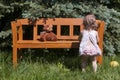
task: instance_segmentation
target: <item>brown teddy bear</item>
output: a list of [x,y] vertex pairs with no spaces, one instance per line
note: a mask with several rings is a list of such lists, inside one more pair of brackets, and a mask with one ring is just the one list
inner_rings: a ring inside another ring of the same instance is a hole
[[38,40],[43,41],[56,41],[57,39],[56,35],[51,31],[53,31],[53,27],[50,23],[49,25],[45,24],[44,23],[43,32],[40,33],[40,39]]

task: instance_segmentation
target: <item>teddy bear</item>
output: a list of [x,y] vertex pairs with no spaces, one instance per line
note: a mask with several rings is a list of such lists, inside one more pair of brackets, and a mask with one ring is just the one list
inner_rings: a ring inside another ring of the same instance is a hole
[[38,40],[43,41],[56,41],[57,39],[56,35],[52,32],[53,30],[53,26],[50,24],[44,24],[43,26],[43,30],[44,31],[40,32],[40,39]]

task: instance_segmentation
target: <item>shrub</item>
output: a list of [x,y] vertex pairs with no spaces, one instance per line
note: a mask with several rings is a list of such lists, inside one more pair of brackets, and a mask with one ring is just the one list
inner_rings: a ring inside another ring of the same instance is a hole
[[[50,18],[59,17],[57,18],[62,17],[64,18],[69,17],[73,17],[77,18],[80,17],[80,18],[84,17],[87,13],[91,12],[95,14],[97,19],[104,20],[106,23],[105,29],[104,46],[104,53],[110,54],[119,54],[120,52],[119,47],[120,49],[120,32],[119,28],[120,22],[120,12],[119,12],[115,10],[116,9],[119,10],[117,7],[120,3],[120,1],[118,0],[89,0],[91,1],[85,0],[87,1],[79,0],[65,0],[67,1],[61,0],[36,0],[38,1],[30,0],[21,0],[17,2],[17,1],[10,0],[8,3],[5,1],[1,1],[0,7],[1,6],[2,6],[1,8],[0,15],[1,17],[6,16],[0,20],[6,20],[0,23],[1,30],[0,31],[0,47],[3,47],[8,45],[11,46],[11,34],[10,21],[15,19],[16,18],[30,18],[35,19],[43,17],[48,17]],[[114,9],[109,9],[112,8],[115,7],[115,9]],[[3,2],[5,3],[7,4],[3,4]],[[6,21],[7,19],[8,21],[8,22]],[[20,14],[15,14],[18,13]],[[112,4],[113,2],[113,6]],[[116,6],[115,5],[116,3]]]
[[49,7],[41,5],[40,5],[37,3],[30,3],[30,9],[28,10],[23,11],[23,14],[22,14],[24,18],[30,18],[34,19],[44,17],[65,17],[63,18],[69,17],[73,17],[77,18],[78,17],[82,17],[88,13],[92,12],[93,13],[95,14],[97,19],[104,20],[106,24],[105,28],[104,47],[104,53],[106,53],[110,55],[111,54],[120,53],[120,49],[119,51],[120,45],[120,27],[119,29],[120,21],[120,12],[115,11],[117,10],[107,8],[106,6],[101,5],[97,3],[96,4],[94,3],[80,3],[82,2],[77,3],[73,3],[67,2],[69,3],[56,3],[50,7],[49,5]]

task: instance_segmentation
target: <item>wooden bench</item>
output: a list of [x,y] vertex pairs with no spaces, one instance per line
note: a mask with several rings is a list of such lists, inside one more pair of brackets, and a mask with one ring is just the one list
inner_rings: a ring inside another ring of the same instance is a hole
[[[11,23],[13,39],[13,65],[16,65],[17,63],[17,55],[18,49],[25,48],[79,48],[79,37],[80,31],[83,29],[84,25],[83,27],[83,22],[82,18],[41,18],[41,19],[34,21],[34,22],[28,19],[19,19],[15,21],[12,21]],[[58,40],[56,41],[47,41],[43,42],[39,41],[38,40],[40,36],[39,33],[40,33],[39,28],[39,27],[43,27],[44,24],[51,24],[55,27],[53,27]],[[98,32],[100,38],[99,43],[98,42],[100,48],[101,48],[102,51],[103,49],[103,40],[104,28],[105,24],[104,21],[96,20],[96,23],[99,25]],[[32,25],[32,35],[30,36],[33,36],[32,39],[28,40],[25,40],[23,39],[24,35],[23,37],[24,32],[23,28],[26,27],[30,27],[28,26],[24,26],[27,25]],[[102,56],[99,56],[97,57],[98,63],[102,64]]]

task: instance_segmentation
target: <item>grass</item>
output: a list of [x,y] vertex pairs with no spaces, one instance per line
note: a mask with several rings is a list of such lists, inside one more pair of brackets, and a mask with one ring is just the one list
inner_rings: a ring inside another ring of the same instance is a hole
[[[79,68],[79,61],[74,58],[69,58],[68,60],[64,61],[65,62],[59,61],[51,63],[47,61],[40,60],[32,61],[28,59],[29,60],[24,60],[20,61],[16,69],[13,69],[11,61],[11,57],[5,56],[9,54],[6,53],[6,55],[3,53],[1,53],[0,56],[0,80],[120,80],[120,75],[119,77],[120,71],[120,67],[110,67],[110,61],[115,60],[119,62],[120,64],[119,56],[120,58],[120,55],[116,56],[104,56],[103,63],[104,64],[100,65],[98,63],[98,71],[96,73],[92,72],[91,66],[89,66],[87,67],[87,71],[83,73]],[[69,61],[68,63],[66,62]],[[9,56],[11,56],[10,54]],[[77,64],[77,68],[76,66]]]

